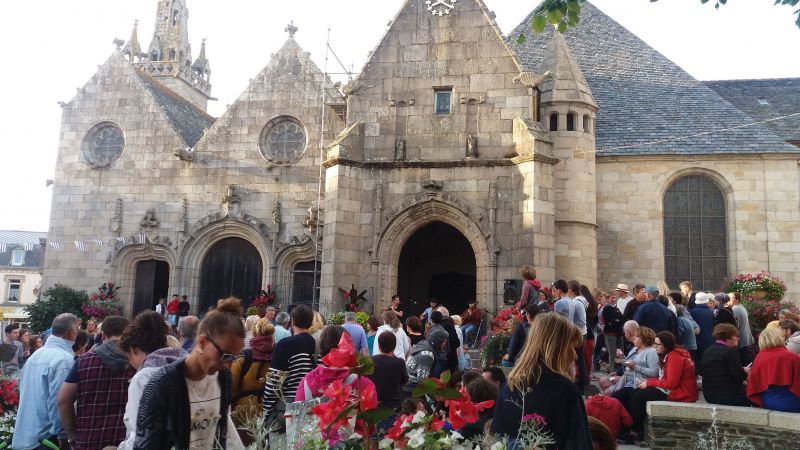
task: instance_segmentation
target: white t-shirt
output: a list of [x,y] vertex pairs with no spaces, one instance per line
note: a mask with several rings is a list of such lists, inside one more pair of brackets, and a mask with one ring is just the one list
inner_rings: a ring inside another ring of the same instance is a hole
[[402,327],[394,330],[388,325],[381,325],[376,332],[372,354],[377,355],[381,353],[378,344],[378,338],[381,333],[386,332],[390,332],[394,334],[396,338],[396,346],[394,352],[395,356],[404,360],[406,359],[406,356],[410,350],[410,341]]
[[[190,450],[211,450],[215,447],[214,442],[218,422],[221,416],[219,409],[221,392],[217,375],[207,376],[198,381],[186,379],[190,409],[191,424],[190,439]],[[226,446],[230,449],[242,449],[244,448],[229,414],[228,416],[228,430],[226,438]]]
[[619,298],[616,303],[616,306],[623,314],[627,305],[633,298],[629,296],[625,298]]

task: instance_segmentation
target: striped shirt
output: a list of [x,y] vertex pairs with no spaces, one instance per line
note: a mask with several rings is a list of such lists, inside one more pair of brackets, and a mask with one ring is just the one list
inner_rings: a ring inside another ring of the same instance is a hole
[[281,340],[276,344],[265,385],[263,408],[268,416],[279,400],[283,400],[287,403],[294,401],[296,391],[301,381],[315,366],[315,341],[309,333],[301,333]]

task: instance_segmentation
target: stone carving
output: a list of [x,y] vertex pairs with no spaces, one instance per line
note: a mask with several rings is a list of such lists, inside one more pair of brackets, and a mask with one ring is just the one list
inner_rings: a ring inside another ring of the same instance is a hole
[[488,203],[489,211],[489,246],[491,253],[490,266],[497,266],[497,256],[501,249],[496,236],[496,221],[498,201],[497,183],[493,181],[489,183]]
[[275,224],[280,224],[281,219],[280,204],[278,199],[276,198],[274,201],[272,212],[272,223]]
[[395,143],[395,160],[401,161],[406,159],[406,140],[403,138],[396,138]]
[[143,218],[140,222],[140,227],[143,229],[152,229],[160,227],[160,221],[156,217],[155,209],[150,207],[146,212]]
[[190,162],[194,162],[194,152],[189,148],[185,148],[179,147],[175,149],[174,155],[178,157],[181,161]]
[[470,159],[478,157],[478,145],[476,136],[473,134],[468,134],[466,142],[466,157]]
[[373,241],[373,245],[369,251],[373,255],[377,255],[377,248],[381,232],[382,225],[383,197],[383,184],[380,183],[376,184],[374,210]]
[[121,233],[122,218],[123,204],[123,200],[119,197],[115,202],[114,211],[114,215],[110,222],[110,231],[119,237]]
[[226,194],[223,198],[222,208],[223,210],[223,214],[227,216],[227,215],[238,216],[240,212],[240,206],[242,201],[242,197],[238,192],[236,185],[229,185],[226,190]]
[[181,210],[178,227],[178,231],[184,233],[187,231],[188,225],[188,199],[184,197],[181,201]]
[[[408,209],[417,205],[437,201],[448,204],[464,213],[468,217],[472,218],[480,229],[484,237],[488,239],[491,235],[491,231],[485,229],[485,222],[477,218],[482,216],[487,217],[486,211],[481,208],[473,206],[456,194],[452,193],[445,193],[437,198],[435,195],[431,196],[428,192],[424,192],[411,196],[406,196],[396,203],[394,207],[390,208],[382,221],[382,225],[391,223],[394,219]],[[382,234],[384,230],[381,230],[378,235]]]
[[308,208],[308,215],[302,222],[303,227],[305,228],[310,235],[315,236],[318,227],[322,226],[321,214],[325,211],[316,206],[311,206],[313,207]]
[[345,84],[342,88],[342,92],[345,96],[349,96],[354,95],[364,87],[354,79]]
[[299,28],[293,25],[293,20],[289,22],[291,23],[283,30],[289,34],[289,37],[293,38],[295,34],[298,30]]
[[423,187],[427,192],[428,197],[435,197],[439,191],[441,191],[443,187],[443,183],[441,181],[433,180],[428,180],[423,183]]
[[522,72],[512,79],[515,84],[520,84],[527,87],[536,88],[548,79],[553,77],[552,72],[548,71],[540,75],[533,72]]
[[498,194],[497,191],[497,183],[495,182],[490,182],[489,187],[489,208],[492,209],[496,209],[497,207]]

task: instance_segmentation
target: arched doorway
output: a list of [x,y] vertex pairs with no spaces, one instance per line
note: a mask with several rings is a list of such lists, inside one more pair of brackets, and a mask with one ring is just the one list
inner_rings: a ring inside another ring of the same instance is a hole
[[428,306],[428,300],[435,296],[453,314],[460,314],[467,306],[468,300],[476,297],[476,258],[470,242],[455,228],[442,222],[431,222],[413,233],[404,245],[400,255],[398,270],[398,290],[404,309],[408,313],[418,315]]
[[141,311],[153,310],[155,306],[160,298],[169,299],[168,293],[170,270],[170,266],[166,261],[154,259],[140,261],[136,263],[135,276],[133,308],[133,317]]
[[255,246],[245,239],[234,237],[229,237],[216,242],[208,251],[204,257],[201,268],[201,275],[199,295],[199,313],[203,314],[220,299],[232,296],[242,299],[244,305],[248,305],[258,294],[261,289],[262,273],[263,269],[261,256]]

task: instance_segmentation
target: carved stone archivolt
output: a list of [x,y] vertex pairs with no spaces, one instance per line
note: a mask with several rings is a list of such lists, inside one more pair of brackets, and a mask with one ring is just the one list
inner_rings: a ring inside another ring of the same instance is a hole
[[388,224],[404,212],[418,205],[433,201],[437,201],[442,202],[455,208],[474,221],[481,230],[484,238],[488,238],[491,234],[490,230],[486,228],[483,218],[488,217],[487,211],[483,208],[472,205],[457,194],[441,191],[442,187],[441,182],[430,180],[422,184],[426,191],[413,195],[405,196],[388,209],[382,221],[383,224]]

